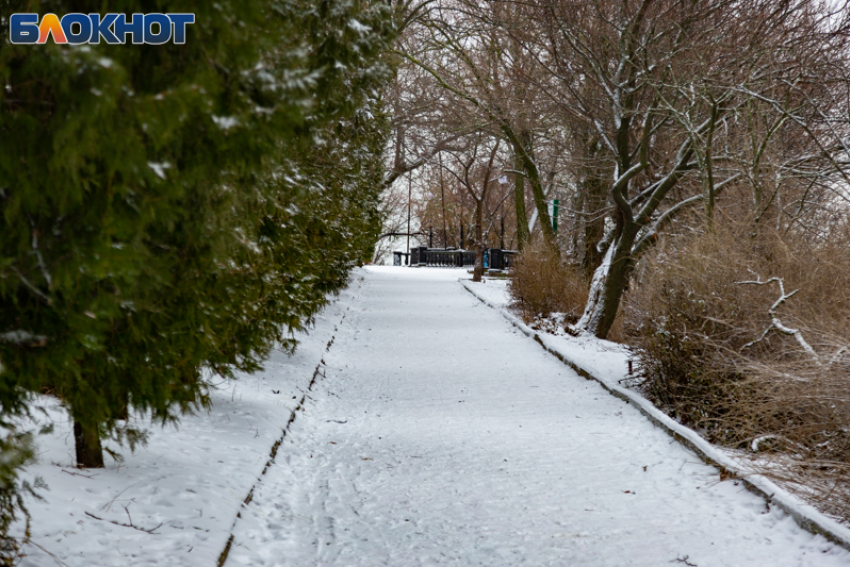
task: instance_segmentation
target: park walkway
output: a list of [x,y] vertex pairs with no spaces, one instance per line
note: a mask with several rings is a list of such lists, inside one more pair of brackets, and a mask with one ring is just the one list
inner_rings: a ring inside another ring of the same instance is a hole
[[280,565],[401,566],[435,565],[542,566],[843,566],[850,565],[850,553],[800,529],[792,519],[730,480],[721,483],[718,472],[684,449],[632,407],[606,393],[598,384],[582,379],[462,288],[456,279],[466,272],[448,269],[373,268],[363,271],[360,291],[325,358],[324,370],[278,451],[275,464],[263,478],[237,523],[226,565],[276,566]]

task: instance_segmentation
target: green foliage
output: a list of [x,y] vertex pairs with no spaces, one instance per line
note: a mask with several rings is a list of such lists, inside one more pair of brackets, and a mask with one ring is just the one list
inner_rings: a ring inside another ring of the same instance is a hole
[[132,443],[145,437],[124,425],[128,407],[165,423],[208,403],[204,369],[229,377],[236,370],[254,371],[277,341],[293,349],[292,332],[304,327],[332,294],[346,284],[351,267],[369,257],[380,227],[377,206],[387,129],[379,95],[390,73],[380,57],[390,36],[387,5],[340,0],[225,0],[201,6],[177,0],[142,2],[4,2],[0,27],[13,12],[196,12],[185,45],[180,45],[0,46],[0,317],[0,414],[25,413],[27,396],[37,392],[58,395],[83,433],[76,440],[100,455],[99,437],[106,435]]
[[23,516],[28,519],[28,514],[24,501],[24,495],[39,496],[33,489],[43,486],[37,478],[35,488],[28,482],[19,478],[20,469],[34,458],[32,435],[27,433],[21,434],[9,423],[2,423],[3,432],[0,436],[0,566],[15,566],[21,557],[20,547],[29,537],[29,529],[25,530],[24,538],[9,537],[8,532],[12,524]]

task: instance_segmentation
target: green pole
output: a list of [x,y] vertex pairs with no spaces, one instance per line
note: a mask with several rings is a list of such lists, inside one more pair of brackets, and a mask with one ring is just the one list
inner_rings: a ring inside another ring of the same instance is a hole
[[553,212],[552,221],[553,231],[557,233],[558,229],[558,221],[559,203],[559,199],[554,199],[553,204]]

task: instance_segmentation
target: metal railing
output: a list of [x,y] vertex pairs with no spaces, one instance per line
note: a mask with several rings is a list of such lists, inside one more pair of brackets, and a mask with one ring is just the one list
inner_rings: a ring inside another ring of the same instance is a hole
[[[409,254],[410,266],[462,267],[474,266],[476,251],[450,248],[446,249],[430,249],[423,246],[411,248]],[[504,250],[496,248],[485,250],[485,269],[502,270],[509,269],[515,256],[519,252],[512,250]],[[397,256],[400,265],[403,256],[407,257],[407,253],[397,252]]]

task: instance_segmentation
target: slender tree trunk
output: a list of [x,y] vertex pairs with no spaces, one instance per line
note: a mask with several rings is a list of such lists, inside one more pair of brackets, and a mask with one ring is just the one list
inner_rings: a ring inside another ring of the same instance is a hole
[[[520,173],[514,173],[514,183],[515,187],[514,194],[514,199],[517,227],[517,250],[523,251],[527,242],[529,237],[528,220],[525,205],[525,191],[524,176]],[[520,172],[523,168],[523,163],[521,157],[515,153],[515,170]]]
[[444,189],[444,184],[442,160],[442,154],[438,154],[439,164],[440,189],[441,195],[442,216],[443,228],[443,249],[447,248],[447,217],[445,200]]
[[552,225],[551,218],[548,211],[548,207],[540,178],[536,169],[531,170],[527,168],[526,172],[529,176],[529,180],[536,209],[537,209],[539,221],[544,240],[553,251],[558,251],[558,247],[555,238],[555,234]]
[[535,205],[538,212],[538,216],[544,240],[550,249],[556,252],[559,251],[551,221],[541,179],[537,168],[530,158],[524,160],[525,170],[529,180]]
[[582,219],[583,229],[583,251],[582,266],[587,277],[591,277],[602,262],[603,253],[598,250],[598,246],[604,235],[605,218],[601,213],[604,206],[607,187],[602,181],[594,178],[588,178],[583,182],[585,195],[583,211],[587,215]]
[[84,426],[81,422],[74,420],[74,434],[77,466],[84,468],[103,468],[104,464],[102,447],[97,427]]
[[585,234],[586,218],[580,213],[586,210],[586,195],[582,189],[584,181],[579,181],[577,187],[580,189],[573,192],[570,205],[572,210],[576,212],[571,216],[571,229],[569,233],[569,249],[568,254],[572,254],[575,258],[576,262],[583,266],[585,262]]
[[473,237],[474,241],[473,245],[475,249],[475,259],[472,282],[480,282],[483,276],[484,264],[484,250],[483,227],[483,198],[476,201],[474,230]]
[[513,145],[514,153],[519,159],[529,181],[542,232],[547,246],[554,252],[559,253],[559,250],[549,214],[539,170],[534,160],[530,134],[525,132],[518,136],[508,126],[503,126],[503,132]]

